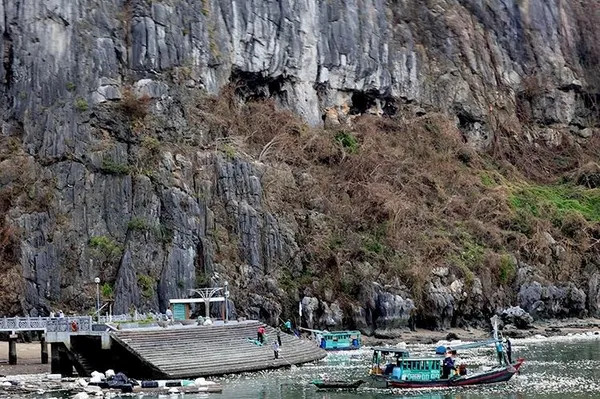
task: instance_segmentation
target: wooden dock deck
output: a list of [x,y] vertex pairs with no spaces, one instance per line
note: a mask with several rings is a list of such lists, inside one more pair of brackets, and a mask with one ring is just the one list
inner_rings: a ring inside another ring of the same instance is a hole
[[172,379],[219,375],[231,373],[249,372],[282,367],[315,361],[325,357],[326,353],[313,342],[283,333],[281,335],[282,343],[279,359],[275,360],[271,342],[277,339],[275,330],[267,326],[266,344],[262,347],[251,342],[247,338],[256,339],[259,322],[233,322],[225,325],[213,326],[172,327],[164,329],[127,330],[111,332],[112,339],[137,358],[148,368],[152,369],[157,376]]

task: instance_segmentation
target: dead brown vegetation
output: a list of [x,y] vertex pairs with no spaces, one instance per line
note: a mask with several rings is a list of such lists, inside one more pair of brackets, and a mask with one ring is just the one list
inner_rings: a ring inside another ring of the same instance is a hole
[[[329,129],[310,129],[288,111],[279,111],[271,101],[253,102],[245,105],[237,102],[233,93],[227,93],[206,100],[198,106],[201,118],[211,131],[211,136],[234,138],[239,151],[268,164],[291,167],[298,186],[290,196],[275,195],[280,201],[276,209],[287,214],[303,214],[308,210],[322,216],[315,219],[299,219],[300,235],[297,239],[304,251],[305,276],[296,276],[293,288],[312,283],[316,274],[320,276],[318,285],[323,289],[333,287],[341,301],[352,302],[360,292],[364,281],[398,282],[410,289],[414,298],[419,302],[434,267],[448,267],[469,284],[478,275],[489,295],[497,290],[498,285],[511,285],[516,275],[516,266],[512,253],[521,261],[542,265],[548,279],[563,280],[582,268],[594,254],[589,252],[590,234],[569,235],[575,231],[586,231],[590,225],[585,219],[568,214],[556,221],[510,205],[513,186],[532,182],[548,184],[578,168],[585,160],[592,157],[596,143],[585,150],[570,141],[552,150],[535,143],[521,143],[516,138],[500,132],[492,156],[475,152],[463,143],[460,133],[449,117],[434,114],[407,119],[360,116],[351,128]],[[565,248],[567,253],[561,260],[547,256],[553,251],[539,236],[544,231],[550,232]]]
[[145,95],[140,97],[135,94],[131,88],[125,88],[123,91],[121,100],[118,104],[121,111],[124,115],[134,120],[140,120],[144,118],[147,114],[151,99]]

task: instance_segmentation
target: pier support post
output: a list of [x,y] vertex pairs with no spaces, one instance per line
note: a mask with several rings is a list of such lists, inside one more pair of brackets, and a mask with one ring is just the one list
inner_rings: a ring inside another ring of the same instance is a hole
[[48,346],[46,342],[46,337],[44,332],[40,333],[41,356],[41,364],[48,364]]
[[68,355],[66,347],[61,343],[51,343],[51,372],[54,374],[60,374],[65,377],[69,377],[73,375],[73,365]]
[[17,350],[16,348],[17,334],[14,334],[14,333],[9,335],[9,365],[16,365],[17,363]]

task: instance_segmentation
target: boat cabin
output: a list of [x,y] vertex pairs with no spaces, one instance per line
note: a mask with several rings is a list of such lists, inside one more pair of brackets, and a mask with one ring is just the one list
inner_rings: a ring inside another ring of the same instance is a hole
[[405,358],[400,361],[398,366],[394,367],[390,378],[395,380],[410,381],[431,381],[440,379],[442,374],[442,364],[443,360],[439,358]]
[[359,349],[361,345],[361,335],[359,331],[340,331],[336,332],[321,332],[317,335],[319,339],[319,345],[322,349],[329,350],[342,350]]
[[373,350],[373,355],[372,366],[370,374],[378,376],[384,376],[388,377],[392,375],[393,369],[401,364],[402,359],[409,357],[409,353],[406,349],[390,347],[375,347]]

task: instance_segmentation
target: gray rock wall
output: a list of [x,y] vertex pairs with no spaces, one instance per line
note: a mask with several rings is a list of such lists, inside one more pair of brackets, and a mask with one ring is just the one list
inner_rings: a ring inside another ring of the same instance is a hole
[[[518,126],[518,109],[536,122],[532,134],[556,140],[562,134],[582,133],[591,112],[584,95],[594,88],[592,61],[599,34],[589,27],[600,22],[596,2],[485,0],[386,1],[382,0],[262,0],[64,0],[36,1],[14,0],[0,3],[0,54],[0,87],[2,120],[1,141],[18,143],[12,154],[2,159],[1,188],[16,187],[9,211],[0,217],[19,230],[19,270],[25,282],[18,299],[20,309],[42,313],[62,303],[76,310],[93,307],[96,275],[109,284],[107,294],[115,299],[115,312],[125,312],[133,307],[164,310],[169,298],[182,295],[200,283],[219,284],[229,279],[240,304],[237,312],[277,322],[286,293],[267,280],[281,276],[283,266],[296,273],[302,270],[295,217],[271,211],[264,203],[263,174],[267,166],[238,155],[230,157],[215,153],[209,131],[190,120],[183,104],[191,93],[202,91],[214,93],[235,80],[246,97],[269,96],[303,116],[310,124],[342,123],[355,113],[393,113],[399,109],[440,110],[455,118],[467,141],[480,148],[492,143],[494,123]],[[395,328],[406,324],[413,301],[400,293],[381,292],[356,308],[354,324],[370,328]],[[462,299],[450,286],[432,283],[428,291],[438,327],[454,322]],[[570,288],[556,293],[532,287],[522,290],[522,306],[529,311],[550,297],[545,313],[570,301],[580,303],[580,293]],[[117,108],[130,97],[149,102],[149,113],[159,121],[155,126],[140,126],[140,122]],[[340,305],[334,299],[318,302],[322,313],[311,322],[329,326],[343,324]],[[524,81],[538,83],[523,95]],[[147,131],[152,140],[140,136],[139,131]],[[162,147],[156,152],[152,139]]]

